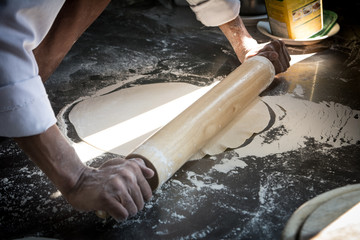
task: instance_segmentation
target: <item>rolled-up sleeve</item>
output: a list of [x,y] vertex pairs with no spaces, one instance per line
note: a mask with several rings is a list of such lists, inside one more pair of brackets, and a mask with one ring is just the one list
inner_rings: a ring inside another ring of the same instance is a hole
[[191,8],[196,15],[197,19],[201,22],[206,26],[219,26],[228,22],[234,19],[239,15],[240,7],[240,0],[187,0]]
[[34,56],[32,50],[38,46],[49,30],[57,14],[65,1],[51,0],[38,0],[34,1],[14,0],[1,1],[0,12],[0,120],[0,136],[15,137],[29,136],[39,134],[43,132],[56,123],[56,118],[53,111],[44,86],[38,73],[38,67]]

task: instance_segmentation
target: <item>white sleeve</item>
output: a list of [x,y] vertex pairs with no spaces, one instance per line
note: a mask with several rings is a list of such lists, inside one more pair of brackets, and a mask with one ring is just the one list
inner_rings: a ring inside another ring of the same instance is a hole
[[228,22],[234,19],[239,15],[240,9],[240,0],[186,0],[190,5],[191,9],[193,10],[196,15],[197,19],[201,22],[206,26],[218,26]]
[[0,117],[0,136],[15,137],[29,136],[42,133],[57,122],[45,89],[38,72],[38,67],[34,56],[32,50],[36,48],[43,39],[49,30],[64,1],[52,0],[39,0],[33,1],[17,0],[3,1],[0,10]]

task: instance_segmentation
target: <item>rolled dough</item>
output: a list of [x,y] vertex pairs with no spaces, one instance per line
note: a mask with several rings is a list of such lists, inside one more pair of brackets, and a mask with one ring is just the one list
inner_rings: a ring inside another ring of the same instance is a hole
[[[73,107],[69,114],[69,119],[75,128],[78,135],[83,141],[92,146],[101,150],[125,156],[160,128],[166,124],[214,86],[216,83],[210,86],[204,87],[200,87],[185,83],[156,83],[126,88],[100,96],[90,98],[79,103]],[[270,120],[270,115],[267,107],[258,97],[247,110],[243,112],[227,126],[225,126],[221,132],[208,142],[192,159],[199,159],[207,154],[211,155],[220,153],[228,148],[236,148],[242,144],[255,133],[260,132],[267,127]]]

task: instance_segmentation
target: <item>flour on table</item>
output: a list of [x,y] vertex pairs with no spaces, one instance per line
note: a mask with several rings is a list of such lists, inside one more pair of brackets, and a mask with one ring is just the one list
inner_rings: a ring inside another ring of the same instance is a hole
[[237,157],[232,157],[231,159],[223,158],[220,163],[213,166],[211,170],[211,171],[215,171],[227,174],[229,174],[234,170],[237,168],[244,168],[248,165],[243,161],[241,160]]
[[269,130],[256,136],[250,144],[242,148],[236,149],[236,152],[242,157],[252,155],[262,157],[267,155],[281,153],[296,150],[300,148],[306,147],[306,143],[309,139],[313,139],[318,142],[325,144],[330,148],[336,148],[359,143],[360,139],[360,111],[351,109],[351,108],[338,103],[330,102],[326,102],[316,103],[309,101],[295,98],[290,95],[282,96],[267,96],[262,98],[276,114],[275,121]]
[[300,86],[302,85],[297,84],[293,91],[293,93],[295,96],[304,97],[304,91],[302,87]]

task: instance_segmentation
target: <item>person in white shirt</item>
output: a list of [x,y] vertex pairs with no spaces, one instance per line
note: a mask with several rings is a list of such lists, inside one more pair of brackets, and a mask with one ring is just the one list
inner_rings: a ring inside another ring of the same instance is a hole
[[[74,208],[87,211],[96,210],[105,211],[118,221],[123,220],[144,208],[144,201],[151,199],[152,193],[147,180],[154,176],[154,172],[140,159],[134,159],[126,160],[118,158],[107,161],[100,168],[91,168],[82,163],[74,150],[57,127],[55,116],[45,90],[43,83],[53,72],[63,59],[74,43],[94,20],[98,17],[108,4],[110,0],[80,0],[76,1],[52,0],[0,0],[0,136],[13,138],[24,151],[40,168],[57,187],[65,198]],[[273,64],[277,73],[285,71],[289,66],[290,57],[282,41],[273,41],[267,44],[258,44],[247,31],[239,16],[240,2],[236,0],[187,0],[200,22],[207,26],[218,26],[228,38],[241,63],[253,55],[261,55],[267,57]]]

